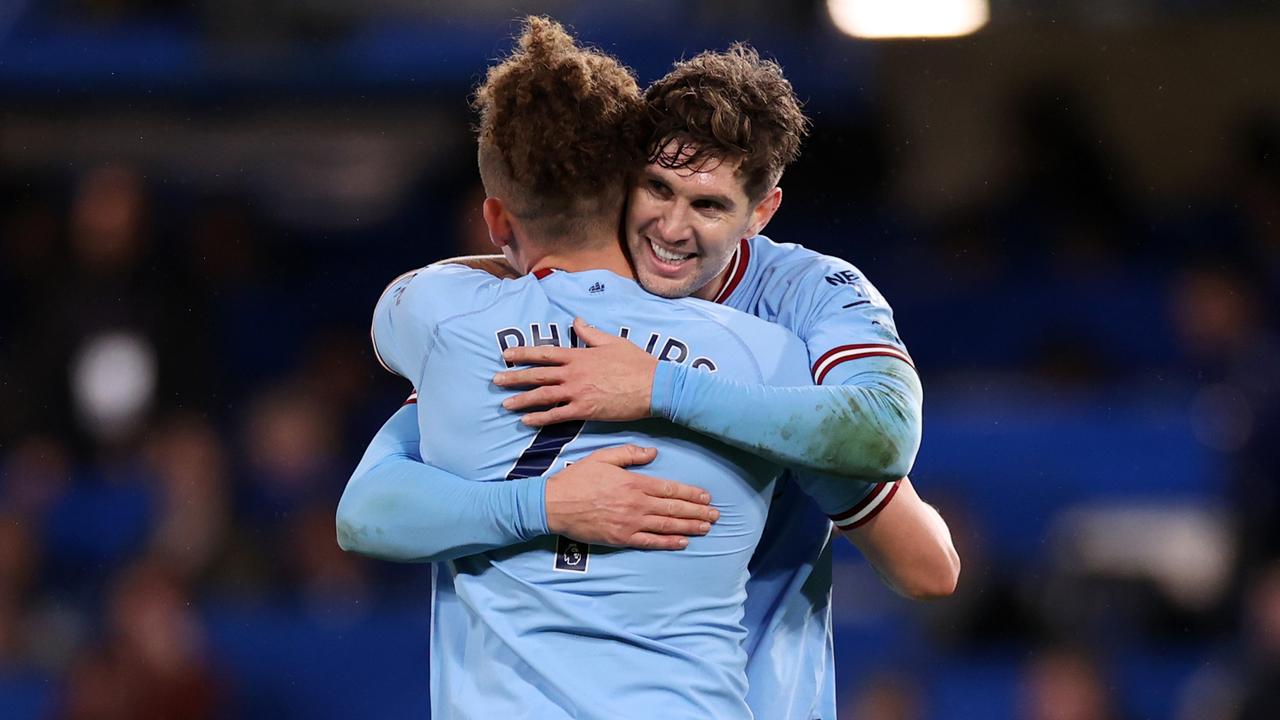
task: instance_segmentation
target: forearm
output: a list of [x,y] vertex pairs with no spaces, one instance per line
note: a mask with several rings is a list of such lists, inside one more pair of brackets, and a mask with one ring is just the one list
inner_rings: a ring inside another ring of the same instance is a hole
[[380,429],[349,481],[337,508],[338,544],[345,550],[390,561],[411,562],[442,561],[514,544],[547,533],[544,501],[545,477],[499,482],[475,482],[423,463],[419,455],[416,407],[411,405],[402,408]]
[[800,387],[778,387],[738,382],[669,362],[659,363],[654,378],[651,406],[652,413],[790,467],[870,481],[893,481],[908,474],[920,444],[922,391],[913,369],[897,360],[862,360],[867,371],[851,376],[843,384]]

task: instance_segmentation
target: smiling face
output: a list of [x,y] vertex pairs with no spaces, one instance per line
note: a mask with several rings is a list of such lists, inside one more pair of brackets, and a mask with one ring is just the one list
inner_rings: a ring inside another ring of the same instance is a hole
[[648,292],[671,298],[691,296],[712,300],[723,285],[723,275],[740,240],[758,234],[776,210],[781,197],[781,190],[773,187],[758,203],[749,199],[736,172],[739,162],[714,159],[701,166],[669,168],[653,161],[643,168],[630,192],[626,222],[626,240],[639,282]]

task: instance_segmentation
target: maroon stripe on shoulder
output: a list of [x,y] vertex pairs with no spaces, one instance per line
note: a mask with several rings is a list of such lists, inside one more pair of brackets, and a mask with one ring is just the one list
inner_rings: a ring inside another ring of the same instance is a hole
[[554,272],[554,268],[541,268],[534,270],[532,274],[534,275],[536,279],[541,280],[549,275]]
[[834,355],[838,353],[850,350],[855,350],[875,348],[884,348],[896,351],[905,355],[905,351],[894,345],[886,343],[866,343],[862,344],[852,344],[839,346],[831,349],[818,358],[813,364],[813,369],[817,369],[822,363]]
[[402,405],[402,407],[407,405],[416,404],[418,401],[418,393],[414,392],[406,399]]
[[750,258],[750,244],[746,238],[740,240],[739,246],[735,254],[734,264],[729,278],[725,285],[712,302],[722,303],[729,297],[741,282],[746,273]]
[[825,368],[815,379],[815,385],[821,385],[827,374],[834,368],[842,364],[851,360],[873,357],[889,357],[898,359],[907,362],[903,357],[901,353],[878,351],[870,351],[854,356],[835,361]]

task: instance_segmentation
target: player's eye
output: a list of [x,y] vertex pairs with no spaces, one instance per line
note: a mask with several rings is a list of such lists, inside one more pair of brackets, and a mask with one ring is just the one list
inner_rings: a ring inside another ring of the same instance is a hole
[[664,197],[670,193],[669,189],[665,183],[654,179],[649,179],[646,181],[649,190],[656,195]]
[[698,200],[693,203],[693,205],[696,209],[716,212],[720,212],[724,210],[724,206],[718,202],[710,200]]

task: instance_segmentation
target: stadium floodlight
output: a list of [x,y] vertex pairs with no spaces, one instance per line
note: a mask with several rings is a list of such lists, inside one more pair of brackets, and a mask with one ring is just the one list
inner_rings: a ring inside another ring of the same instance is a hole
[[827,0],[828,10],[835,27],[853,37],[876,39],[922,37],[954,37],[972,34],[988,22],[990,13],[988,0]]

